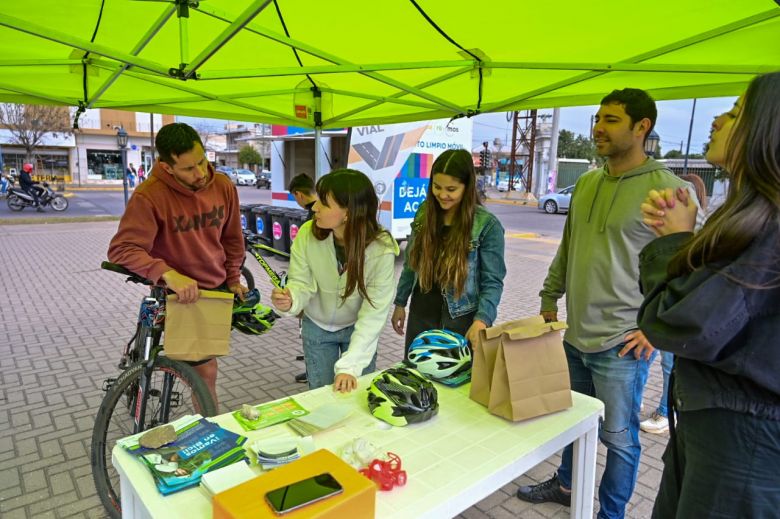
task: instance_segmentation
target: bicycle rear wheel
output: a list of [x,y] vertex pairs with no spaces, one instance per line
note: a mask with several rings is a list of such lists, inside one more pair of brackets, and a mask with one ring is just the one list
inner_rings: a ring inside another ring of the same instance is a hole
[[[110,517],[121,518],[121,506],[119,476],[111,463],[111,452],[117,440],[137,432],[136,422],[140,417],[143,424],[142,430],[147,430],[190,414],[200,414],[204,416],[215,416],[216,406],[203,380],[189,365],[162,357],[156,357],[150,376],[144,405],[138,405],[138,398],[146,363],[142,361],[131,366],[115,381],[107,392],[99,409],[93,430],[91,449],[91,460],[94,480],[97,492]],[[144,409],[143,417],[134,416],[139,409]]]

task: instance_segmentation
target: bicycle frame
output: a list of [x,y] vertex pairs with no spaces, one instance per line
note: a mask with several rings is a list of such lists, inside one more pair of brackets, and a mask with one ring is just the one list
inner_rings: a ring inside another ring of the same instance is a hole
[[[163,347],[160,343],[164,327],[166,292],[164,287],[158,286],[120,267],[105,262],[101,265],[104,269],[129,275],[127,280],[151,286],[150,295],[144,298],[140,306],[136,333],[127,346],[120,362],[119,367],[124,370],[136,362],[143,361],[145,366],[134,395],[128,395],[131,403],[128,407],[133,423],[133,433],[143,432],[146,428],[145,417],[148,398],[145,397],[150,391],[150,383],[156,359]],[[170,417],[171,405],[174,399],[173,387],[175,382],[173,374],[165,373],[160,398],[161,405],[157,419],[161,423],[167,423]],[[143,330],[148,330],[147,334],[142,345],[138,343],[138,335]],[[113,379],[108,379],[106,386],[110,387]]]
[[269,265],[260,252],[265,251],[287,258],[291,255],[263,244],[259,235],[251,233],[250,231],[244,231],[244,238],[246,250],[251,253],[265,271],[274,286],[281,289],[285,287],[287,280],[286,272],[278,273]]
[[253,256],[258,261],[269,277],[274,286],[281,289],[285,287],[287,280],[287,275],[285,272],[277,273],[267,262],[259,252],[259,250],[269,250],[273,251],[276,250],[263,245],[253,244],[248,247],[248,250]]

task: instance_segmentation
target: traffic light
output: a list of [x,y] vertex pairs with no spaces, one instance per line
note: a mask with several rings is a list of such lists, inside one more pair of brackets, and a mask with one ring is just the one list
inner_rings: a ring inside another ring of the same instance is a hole
[[487,155],[487,150],[484,149],[480,151],[480,168],[483,172],[487,165],[488,160]]
[[491,169],[492,171],[492,152],[489,150],[484,150],[485,152],[485,156],[484,169],[486,175]]

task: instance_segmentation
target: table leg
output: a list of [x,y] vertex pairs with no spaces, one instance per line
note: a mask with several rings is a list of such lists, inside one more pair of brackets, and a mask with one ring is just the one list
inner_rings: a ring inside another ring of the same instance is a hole
[[570,512],[570,517],[574,519],[591,519],[593,515],[593,509],[598,433],[598,423],[596,422],[593,427],[575,441],[573,445],[573,459],[572,498]]

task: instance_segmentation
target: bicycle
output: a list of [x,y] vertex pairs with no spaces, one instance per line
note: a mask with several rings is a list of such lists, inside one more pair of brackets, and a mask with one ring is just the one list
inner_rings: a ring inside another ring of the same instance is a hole
[[105,394],[96,417],[91,443],[91,461],[95,486],[99,497],[110,517],[121,517],[121,502],[119,476],[111,464],[111,451],[117,439],[168,423],[184,415],[199,414],[205,417],[216,415],[216,406],[205,383],[190,365],[164,357],[161,341],[164,328],[166,293],[164,288],[113,263],[103,262],[101,268],[128,276],[126,281],[151,286],[150,295],[142,299],[135,333],[126,346],[118,366],[122,372],[118,377],[105,379],[102,388]]

